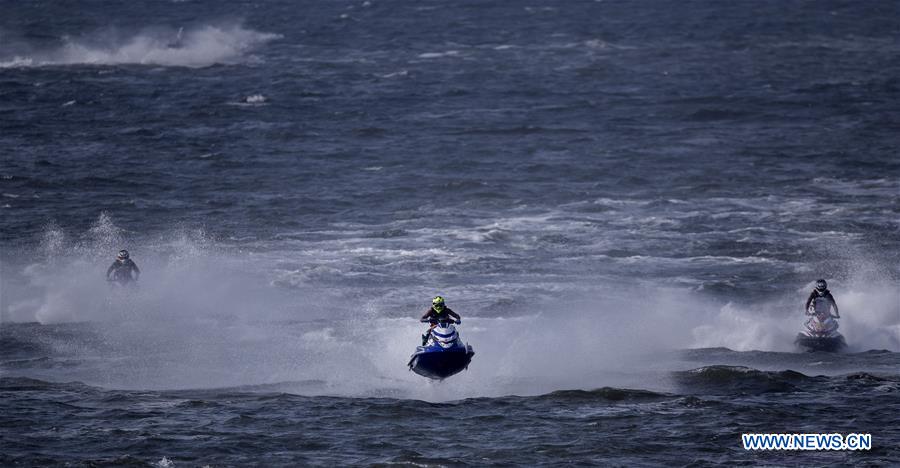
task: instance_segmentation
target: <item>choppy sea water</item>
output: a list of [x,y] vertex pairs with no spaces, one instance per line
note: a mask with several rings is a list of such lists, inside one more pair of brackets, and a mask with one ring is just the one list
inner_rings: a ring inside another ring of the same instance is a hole
[[[900,354],[900,162],[897,158],[897,6],[889,3],[823,2],[684,3],[646,2],[369,2],[105,2],[0,4],[0,404],[0,464],[201,466],[345,464],[504,465],[754,465],[897,464],[900,460],[897,410]],[[465,318],[459,332],[477,351],[470,369],[441,383],[427,382],[404,367],[423,329],[416,320],[436,293]],[[848,349],[840,354],[802,353],[793,346],[804,298],[818,277],[827,278],[839,305]],[[874,449],[866,452],[747,452],[739,444],[742,432],[869,432]],[[144,273],[137,290],[109,289],[102,276],[118,249],[127,247]]]

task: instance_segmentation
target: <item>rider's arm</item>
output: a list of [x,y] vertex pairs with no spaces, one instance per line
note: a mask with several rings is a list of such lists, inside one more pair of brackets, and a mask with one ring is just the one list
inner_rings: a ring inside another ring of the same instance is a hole
[[452,317],[458,322],[462,321],[461,320],[461,317],[456,313],[450,309],[448,307],[446,310],[447,314]]
[[815,291],[811,292],[808,298],[804,307],[804,312],[808,312],[810,305],[816,296]]
[[141,273],[140,269],[137,266],[135,262],[131,261],[131,265],[135,273],[135,275],[134,279],[137,280],[139,277]]
[[110,274],[115,270],[116,264],[117,263],[113,262],[106,272],[106,278],[108,279],[110,278]]
[[432,317],[432,310],[430,307],[426,312],[421,318],[420,320],[424,322],[426,321],[430,321],[430,320]]
[[829,293],[828,298],[830,301],[832,306],[833,306],[835,314],[835,318],[840,318],[838,307],[835,300],[833,296]]

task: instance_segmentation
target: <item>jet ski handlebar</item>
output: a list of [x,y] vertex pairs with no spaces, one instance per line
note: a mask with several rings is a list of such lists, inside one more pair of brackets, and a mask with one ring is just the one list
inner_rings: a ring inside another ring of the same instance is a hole
[[461,320],[445,320],[425,319],[421,319],[420,322],[425,323],[448,323],[461,324]]

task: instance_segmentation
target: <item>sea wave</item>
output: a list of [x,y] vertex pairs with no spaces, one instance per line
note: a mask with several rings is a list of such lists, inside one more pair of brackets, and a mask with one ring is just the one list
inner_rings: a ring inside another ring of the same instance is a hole
[[93,388],[80,382],[54,382],[31,378],[23,377],[2,377],[0,380],[0,391],[4,392],[25,391],[76,391],[85,390]]
[[609,387],[604,387],[591,390],[561,390],[542,395],[535,398],[553,400],[560,403],[587,402],[607,401],[611,402],[632,401],[653,401],[665,399],[676,398],[676,396],[647,390],[635,389],[629,389]]
[[692,394],[713,395],[753,395],[769,393],[788,393],[818,391],[824,393],[835,392],[839,394],[860,394],[868,392],[883,393],[900,391],[900,375],[889,373],[856,371],[851,373],[827,376],[823,375],[812,376],[792,370],[762,370],[744,366],[718,365],[710,365],[686,371],[677,371],[672,373],[673,379],[681,392]]
[[[191,28],[145,30],[131,35],[123,36],[106,31],[79,38],[63,37],[61,46],[52,50],[41,50],[25,55],[17,55],[0,61],[0,68],[20,68],[61,65],[108,65],[131,64],[194,67],[203,67],[212,65],[237,63],[247,59],[250,52],[265,43],[280,38],[278,34],[261,32],[246,28],[239,24],[221,25],[210,24]],[[0,48],[0,58],[4,55]]]
[[750,393],[754,394],[774,392],[789,392],[796,391],[800,385],[817,379],[792,370],[776,371],[765,371],[743,366],[713,365],[685,371],[679,371],[673,372],[673,377],[676,383],[686,391],[694,393],[736,393],[743,394]]

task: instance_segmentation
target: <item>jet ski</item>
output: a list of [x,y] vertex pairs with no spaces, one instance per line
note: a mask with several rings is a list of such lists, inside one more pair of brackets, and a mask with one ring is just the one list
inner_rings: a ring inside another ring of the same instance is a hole
[[795,343],[801,347],[805,348],[810,351],[820,351],[833,352],[838,351],[846,346],[845,338],[837,331],[838,327],[838,323],[828,310],[819,309],[818,312],[812,304],[806,314],[812,316],[805,322],[805,330],[798,333]]
[[466,369],[475,353],[471,346],[462,342],[454,324],[447,322],[440,322],[430,330],[426,343],[422,346],[418,346],[408,362],[408,368],[417,374],[431,379],[442,380]]

